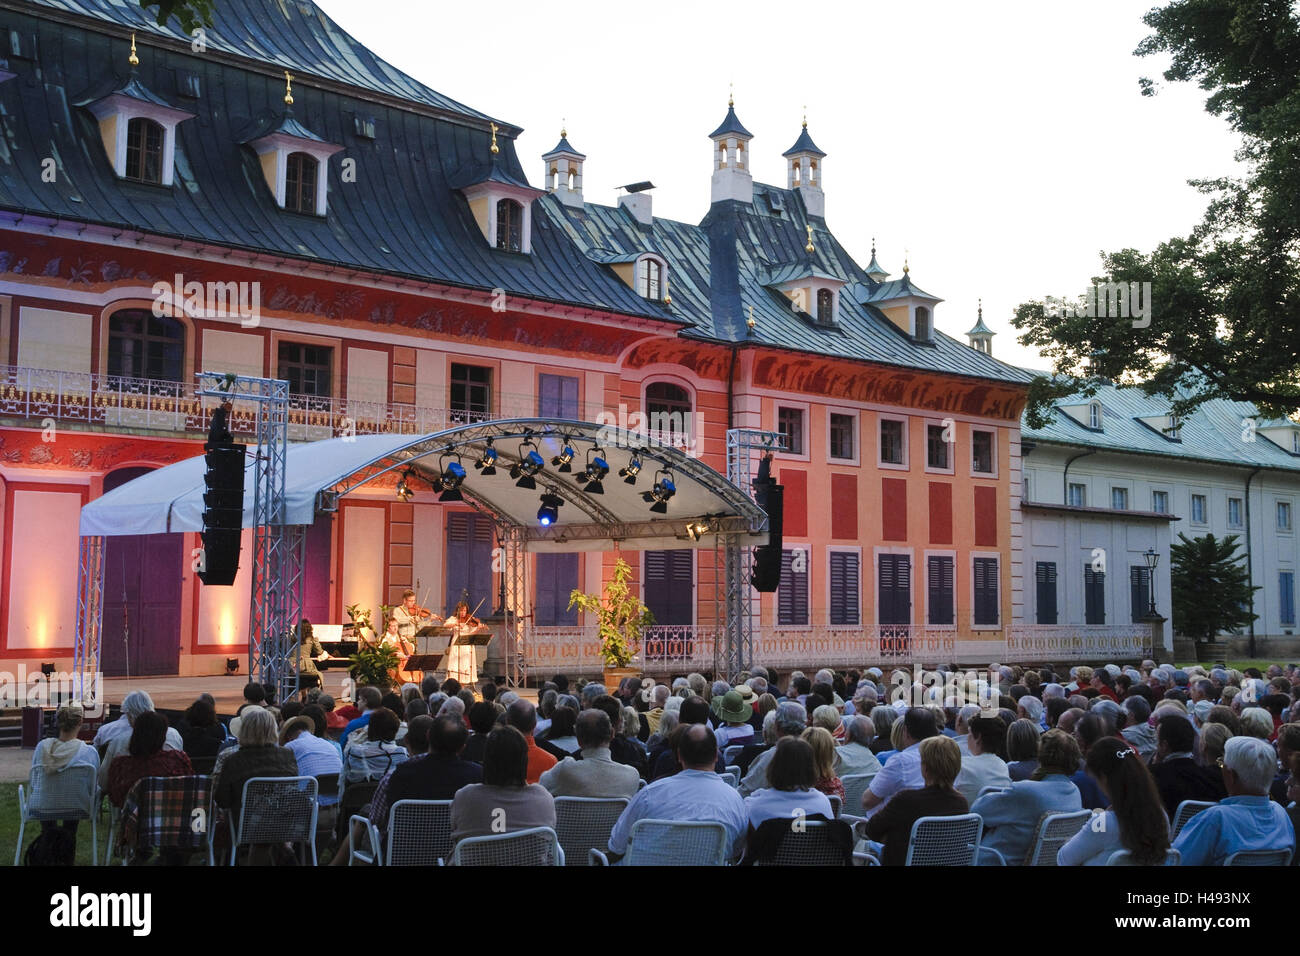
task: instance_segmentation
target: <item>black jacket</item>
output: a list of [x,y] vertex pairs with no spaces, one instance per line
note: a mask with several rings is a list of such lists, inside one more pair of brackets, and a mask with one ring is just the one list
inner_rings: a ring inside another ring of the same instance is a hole
[[1211,801],[1217,802],[1227,796],[1220,769],[1200,766],[1191,757],[1176,757],[1151,765],[1151,772],[1169,819],[1173,822],[1178,804],[1184,800]]

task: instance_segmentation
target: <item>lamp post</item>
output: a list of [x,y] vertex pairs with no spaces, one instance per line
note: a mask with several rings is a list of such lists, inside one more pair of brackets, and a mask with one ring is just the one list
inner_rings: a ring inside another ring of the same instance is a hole
[[1149,548],[1144,554],[1144,556],[1149,573],[1149,602],[1148,617],[1154,617],[1157,615],[1155,604],[1155,571],[1159,561],[1160,555],[1153,548]]

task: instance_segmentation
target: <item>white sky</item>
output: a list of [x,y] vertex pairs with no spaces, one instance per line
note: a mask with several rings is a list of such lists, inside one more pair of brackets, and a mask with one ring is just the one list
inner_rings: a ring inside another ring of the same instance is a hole
[[[570,0],[558,3],[498,0],[491,4],[404,0],[317,0],[342,27],[395,66],[450,97],[524,128],[517,147],[529,180],[541,186],[541,154],[554,145],[564,118],[573,147],[585,153],[584,199],[613,205],[618,185],[651,179],[656,215],[697,223],[708,210],[711,168],[709,134],[723,118],[732,81],[739,118],[754,135],[751,163],[756,180],[785,186],[784,151],[796,140],[805,103],[811,135],[824,151],[828,225],[863,265],[875,235],[882,265],[897,277],[907,249],[916,284],[945,300],[935,311],[938,327],[959,337],[973,324],[981,295],[996,357],[1041,368],[1037,354],[1016,344],[1009,319],[1015,305],[1030,298],[1080,293],[1100,267],[1099,251],[1130,247],[1148,250],[1163,239],[1184,234],[1199,220],[1206,202],[1185,181],[1232,173],[1236,142],[1224,122],[1203,112],[1204,93],[1189,84],[1169,86],[1159,76],[1164,60],[1131,55],[1148,31],[1140,20],[1152,0],[1002,0],[993,4],[937,0],[789,3],[667,2],[632,4]],[[1156,77],[1160,95],[1140,97],[1137,78]]]

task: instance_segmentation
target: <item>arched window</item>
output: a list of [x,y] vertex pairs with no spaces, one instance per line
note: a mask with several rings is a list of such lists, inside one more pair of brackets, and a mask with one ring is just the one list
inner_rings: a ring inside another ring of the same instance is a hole
[[693,409],[690,395],[685,388],[667,382],[655,382],[646,387],[645,407],[647,419],[646,428],[658,441],[673,444],[690,439],[690,421]]
[[1089,427],[1096,430],[1102,430],[1102,416],[1101,407],[1098,402],[1092,402],[1089,406]]
[[932,338],[932,319],[930,310],[925,307],[917,307],[915,317],[915,338],[919,341],[930,341]]
[[292,152],[287,159],[284,209],[313,215],[316,210],[318,161],[315,157],[303,152]]
[[111,376],[150,379],[178,382],[183,379],[185,348],[185,329],[181,322],[166,316],[157,316],[145,309],[129,309],[114,313],[109,319],[108,366],[107,373]]
[[134,118],[128,121],[127,136],[125,178],[149,184],[162,184],[162,159],[164,132],[162,125],[147,118]]
[[834,324],[834,293],[828,289],[819,289],[817,295],[817,320],[820,324],[828,326]]
[[522,251],[523,209],[522,204],[510,199],[500,199],[497,204],[497,234],[496,247],[501,250],[518,253]]
[[638,261],[637,289],[640,296],[653,301],[659,301],[662,297],[661,289],[662,279],[662,266],[656,259],[643,258]]

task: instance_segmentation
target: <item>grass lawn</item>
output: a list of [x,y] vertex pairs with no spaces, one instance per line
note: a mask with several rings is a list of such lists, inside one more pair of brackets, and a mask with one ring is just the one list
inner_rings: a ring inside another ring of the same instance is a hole
[[[18,796],[18,783],[0,783],[0,866],[12,866],[19,825]],[[90,821],[82,821],[77,829],[77,865],[91,865],[91,832]],[[24,852],[40,832],[40,823],[29,822],[24,833]],[[99,835],[101,853],[108,823],[105,813]]]
[[[1262,673],[1267,673],[1268,667],[1275,664],[1284,668],[1288,663],[1295,663],[1295,661],[1288,661],[1261,659],[1227,661],[1227,668],[1242,671],[1250,667],[1255,667]],[[1201,666],[1208,670],[1217,665],[1213,662],[1201,662]],[[1176,664],[1180,668],[1185,668],[1194,665],[1190,662]]]

